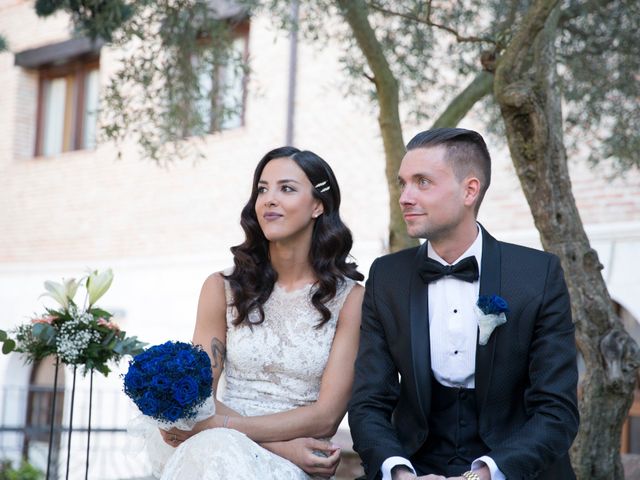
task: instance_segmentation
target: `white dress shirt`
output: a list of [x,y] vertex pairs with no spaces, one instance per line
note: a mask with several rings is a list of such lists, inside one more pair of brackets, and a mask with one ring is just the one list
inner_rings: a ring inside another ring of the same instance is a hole
[[[466,282],[450,276],[447,276],[429,283],[428,288],[429,329],[431,356],[431,368],[435,379],[443,385],[450,387],[475,388],[475,362],[478,322],[474,307],[478,298],[480,281]],[[389,457],[382,463],[381,470],[383,480],[391,480],[391,469],[403,464],[416,473],[408,459],[401,457]],[[505,476],[490,457],[483,456],[473,462],[469,469],[476,470],[482,467],[483,463],[489,467],[492,480],[505,480]],[[482,255],[482,234],[478,226],[478,233],[474,242],[460,257],[449,265],[452,265],[469,256],[475,256],[480,270]],[[437,254],[429,242],[427,248],[427,256],[445,265],[449,264]]]

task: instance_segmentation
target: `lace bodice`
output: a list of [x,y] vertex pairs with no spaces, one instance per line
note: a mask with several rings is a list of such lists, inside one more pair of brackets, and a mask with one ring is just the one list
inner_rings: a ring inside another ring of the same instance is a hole
[[[235,316],[235,308],[227,307],[227,357],[225,365],[226,388],[216,394],[225,404],[243,415],[252,416],[278,412],[309,404],[317,400],[323,372],[329,357],[340,311],[355,282],[345,278],[334,298],[327,304],[332,316],[321,328],[316,328],[322,316],[310,302],[314,287],[309,286],[289,293],[277,285],[264,306],[265,320],[261,324],[236,326],[232,323]],[[203,480],[226,480],[232,478],[251,480],[315,480],[291,462],[267,450],[236,430],[215,427],[199,433],[181,444],[169,458],[161,476],[162,480],[181,480],[195,478]],[[225,290],[227,305],[232,303],[231,288],[225,279]]]
[[[345,278],[336,295],[327,305],[332,317],[322,327],[316,328],[322,316],[310,301],[315,287],[309,285],[297,290],[288,292],[276,284],[270,297],[264,305],[265,321],[259,324],[234,326],[232,322],[235,317],[235,308],[227,307],[227,357],[225,365],[226,388],[219,397],[225,404],[244,415],[257,415],[287,410],[314,402],[318,397],[322,375],[328,359],[336,328],[339,313],[348,294],[355,283],[352,279]],[[228,305],[232,304],[232,294],[229,284],[225,279],[225,291]]]

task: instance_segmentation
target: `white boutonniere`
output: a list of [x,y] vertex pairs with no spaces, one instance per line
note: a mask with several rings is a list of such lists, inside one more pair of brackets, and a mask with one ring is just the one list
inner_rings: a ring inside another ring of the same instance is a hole
[[506,313],[509,311],[507,302],[501,297],[497,295],[480,295],[475,306],[475,310],[478,316],[479,336],[479,345],[486,345],[494,329],[502,324],[506,323]]

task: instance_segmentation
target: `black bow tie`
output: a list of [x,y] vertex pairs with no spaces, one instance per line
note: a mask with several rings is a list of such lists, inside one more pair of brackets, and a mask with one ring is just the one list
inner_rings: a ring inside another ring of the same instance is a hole
[[435,260],[427,257],[422,264],[418,267],[418,272],[423,281],[427,284],[446,276],[451,276],[467,282],[473,282],[479,279],[479,271],[477,261],[474,255],[465,258],[453,265],[444,265]]

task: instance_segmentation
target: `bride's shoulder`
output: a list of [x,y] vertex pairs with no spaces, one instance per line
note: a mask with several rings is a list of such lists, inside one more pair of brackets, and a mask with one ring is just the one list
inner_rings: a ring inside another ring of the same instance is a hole
[[358,281],[353,279],[346,276],[343,276],[339,286],[338,291],[342,292],[343,294],[347,296],[351,294],[351,292],[357,292],[364,289]]
[[348,304],[357,303],[361,304],[361,300],[364,289],[357,281],[345,276],[340,283],[337,289],[335,300],[338,311],[340,311]]
[[202,296],[208,298],[214,302],[219,299],[224,300],[228,293],[230,287],[227,278],[233,271],[233,267],[232,267],[211,274],[206,278],[202,287]]
[[205,279],[205,285],[216,286],[219,288],[225,283],[228,283],[228,277],[233,273],[234,269],[232,266],[223,270],[212,273]]
[[360,283],[353,279],[347,278],[344,285],[345,293],[345,302],[358,303],[362,304],[362,300],[364,293],[364,287]]

